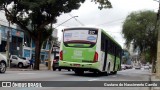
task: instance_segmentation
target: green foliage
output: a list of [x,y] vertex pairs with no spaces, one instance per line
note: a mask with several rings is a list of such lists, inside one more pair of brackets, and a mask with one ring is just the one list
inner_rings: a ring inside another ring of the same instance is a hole
[[[35,31],[41,30],[47,25],[52,22],[55,23],[56,21],[56,17],[60,16],[63,13],[67,13],[75,9],[78,9],[80,6],[85,0],[0,0],[0,6],[2,7],[1,9],[5,10],[5,13],[7,18],[10,22],[15,23],[30,34],[31,34],[32,38],[36,38],[30,31]],[[110,8],[112,7],[110,2],[107,0],[92,0],[93,2],[98,3],[99,3],[99,7],[100,9],[105,8]],[[25,27],[28,26],[31,25],[31,28]],[[10,8],[7,7],[9,6]]]
[[95,4],[99,3],[99,7],[98,7],[100,10],[104,8],[112,8],[112,6],[110,2],[111,1],[105,0],[93,0],[91,1],[97,3]]
[[156,13],[152,11],[140,11],[138,12],[134,12],[129,15],[128,16],[125,21],[123,25],[122,35],[123,33],[125,40],[126,38],[126,45],[129,46],[131,42],[132,44],[133,42],[134,48],[135,50],[138,46],[140,49],[141,53],[148,51],[150,52],[152,59],[156,57],[157,43],[157,31],[159,30],[155,29],[156,23]]
[[146,62],[152,63],[151,59],[151,55],[149,51],[148,50],[145,54]]

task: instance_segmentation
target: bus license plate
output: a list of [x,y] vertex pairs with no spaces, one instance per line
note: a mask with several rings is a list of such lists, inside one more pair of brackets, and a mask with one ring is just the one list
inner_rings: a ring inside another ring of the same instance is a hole
[[80,64],[74,64],[75,67],[80,67]]

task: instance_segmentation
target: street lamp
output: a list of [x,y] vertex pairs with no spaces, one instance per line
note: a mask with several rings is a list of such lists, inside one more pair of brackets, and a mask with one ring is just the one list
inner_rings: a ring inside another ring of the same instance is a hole
[[73,18],[77,17],[79,16],[74,16],[70,18],[63,22],[57,26],[54,28],[56,28],[65,23]]

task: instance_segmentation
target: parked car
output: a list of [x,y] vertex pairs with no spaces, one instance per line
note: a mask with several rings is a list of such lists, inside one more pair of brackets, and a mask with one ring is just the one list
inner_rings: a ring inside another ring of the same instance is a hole
[[125,65],[126,69],[132,69],[134,67],[131,65]]
[[7,60],[6,56],[5,56],[1,54],[0,55],[0,73],[5,73],[6,72],[7,64]]
[[145,65],[144,68],[145,69],[149,70],[150,69],[149,65]]
[[152,69],[152,65],[150,63],[149,68],[150,69]]
[[121,70],[126,70],[126,66],[123,64],[121,64]]
[[[57,68],[60,72],[62,68],[59,68],[59,56],[56,56],[53,61],[52,67],[53,71],[56,71]],[[70,71],[70,69],[67,70]]]
[[141,69],[141,66],[140,65],[136,65],[135,68],[136,69]]
[[11,55],[10,57],[10,61],[12,65],[15,65],[19,67],[20,68],[25,67],[29,67],[30,63],[31,62],[24,57],[19,57],[16,55]]

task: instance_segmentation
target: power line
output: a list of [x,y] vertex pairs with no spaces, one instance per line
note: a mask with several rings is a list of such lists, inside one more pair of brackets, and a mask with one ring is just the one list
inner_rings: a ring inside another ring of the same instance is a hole
[[77,17],[79,16],[74,16],[70,18],[63,22],[57,26],[54,28],[56,28],[67,22],[73,18]]
[[122,20],[126,19],[127,18],[122,18],[120,19],[114,20],[112,21],[99,24],[96,26],[100,26],[105,24],[109,24]]
[[[74,18],[77,22],[83,26],[85,25],[81,22],[81,21],[74,17]],[[70,16],[73,17],[73,15],[69,13]]]
[[116,33],[122,33],[120,32],[115,32],[107,31],[105,32]]

